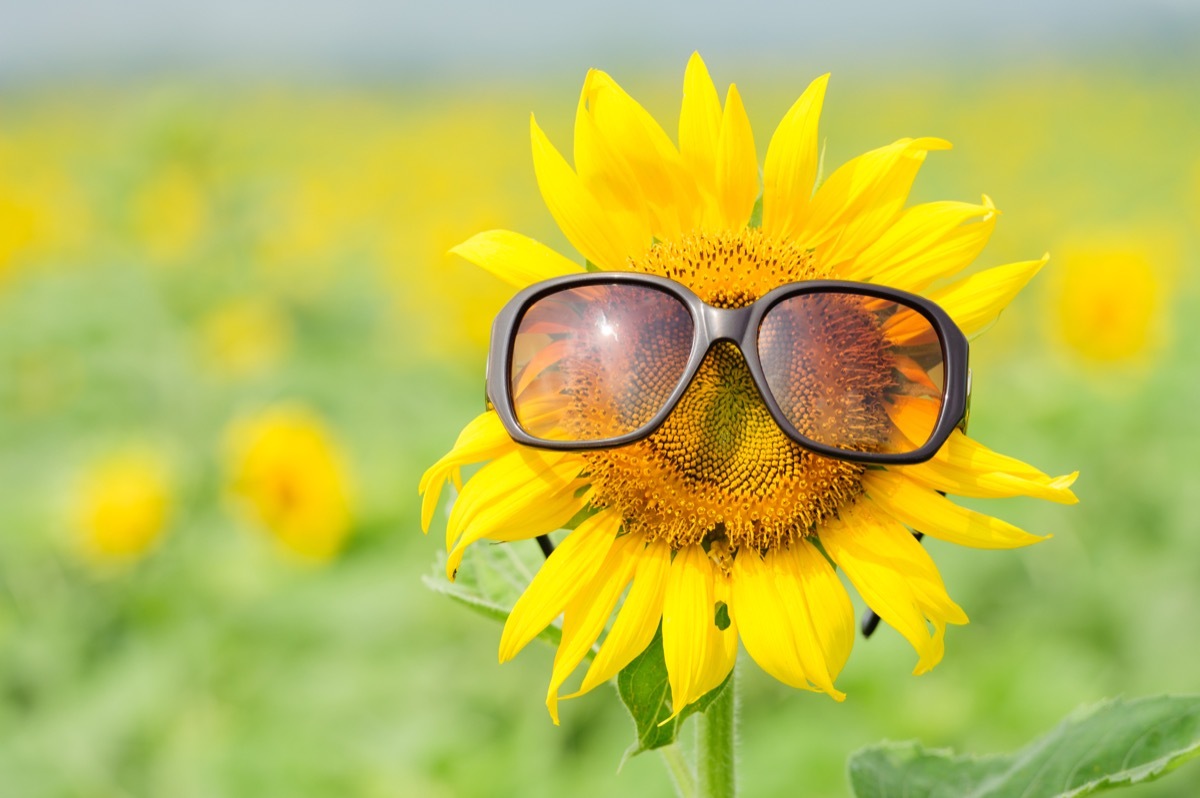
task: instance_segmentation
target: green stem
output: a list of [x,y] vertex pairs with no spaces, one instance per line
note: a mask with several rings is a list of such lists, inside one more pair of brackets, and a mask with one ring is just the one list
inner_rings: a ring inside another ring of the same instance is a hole
[[678,743],[673,743],[658,749],[668,770],[670,776],[675,787],[678,798],[697,798],[695,778],[693,771],[688,764]]
[[733,798],[736,794],[735,761],[737,711],[735,670],[725,688],[704,713],[697,715],[697,765],[699,780],[699,795],[705,798]]

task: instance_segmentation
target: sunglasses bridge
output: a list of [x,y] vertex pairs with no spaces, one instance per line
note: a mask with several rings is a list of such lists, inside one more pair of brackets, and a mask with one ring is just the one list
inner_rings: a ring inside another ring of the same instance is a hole
[[720,341],[731,341],[740,347],[749,328],[754,307],[754,303],[741,308],[720,308],[704,303],[701,307],[700,321],[707,335],[710,345]]

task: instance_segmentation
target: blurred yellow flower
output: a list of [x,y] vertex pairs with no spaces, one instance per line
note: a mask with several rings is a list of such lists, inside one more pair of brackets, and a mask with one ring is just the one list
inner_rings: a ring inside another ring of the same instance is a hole
[[36,221],[34,209],[0,187],[0,277],[4,276],[17,258],[33,240]]
[[336,185],[319,170],[309,164],[301,170],[299,181],[288,186],[268,202],[270,223],[263,232],[255,259],[262,274],[275,288],[292,296],[311,298],[319,296],[338,272],[332,264],[352,243],[355,220],[347,209],[354,201],[353,192]]
[[1087,361],[1105,364],[1142,360],[1150,356],[1161,343],[1165,333],[1164,300],[1173,259],[1167,247],[1131,237],[1123,240],[1064,247],[1062,268],[1052,288],[1057,337],[1076,355]]
[[254,417],[234,423],[228,433],[228,472],[231,491],[253,521],[267,530],[285,547],[298,555],[315,560],[329,559],[338,552],[351,528],[352,515],[349,474],[343,454],[322,420],[306,408],[292,403],[270,408]]
[[202,356],[211,369],[218,374],[234,377],[257,374],[267,370],[278,363],[291,345],[292,331],[288,318],[277,305],[264,298],[245,298],[231,301],[219,307],[201,322]]
[[62,260],[64,255],[76,253],[92,234],[90,214],[75,184],[55,166],[42,163],[22,163],[24,174],[5,171],[6,165],[0,157],[0,279],[23,266]]
[[173,488],[168,466],[161,457],[146,451],[129,451],[113,455],[94,464],[83,474],[75,494],[73,517],[78,542],[85,556],[99,564],[137,559],[147,553],[157,542],[165,530],[171,511]]
[[141,187],[134,197],[131,210],[135,236],[149,258],[157,262],[174,262],[192,253],[206,233],[209,215],[208,202],[204,189],[194,174],[178,166],[170,166],[157,173]]

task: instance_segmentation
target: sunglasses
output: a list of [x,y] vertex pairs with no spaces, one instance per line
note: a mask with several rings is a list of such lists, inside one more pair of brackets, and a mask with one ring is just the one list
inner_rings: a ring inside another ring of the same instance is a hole
[[759,396],[780,429],[797,444],[823,456],[867,464],[913,464],[929,460],[967,416],[969,391],[968,344],[964,335],[940,306],[920,296],[878,285],[836,280],[805,281],[782,285],[742,308],[722,308],[707,304],[685,286],[664,277],[632,273],[596,272],[552,278],[523,289],[507,303],[494,321],[487,373],[487,398],[514,442],[555,451],[619,447],[647,438],[667,420],[716,344],[726,342],[739,350]]

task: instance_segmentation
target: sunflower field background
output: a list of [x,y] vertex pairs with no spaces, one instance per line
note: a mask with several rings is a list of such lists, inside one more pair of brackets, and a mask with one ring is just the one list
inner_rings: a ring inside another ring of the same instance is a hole
[[[570,252],[540,201],[528,155],[528,112],[565,148],[580,74],[497,82],[451,79],[394,82],[256,83],[139,75],[119,80],[12,82],[0,89],[0,796],[595,796],[670,793],[666,775],[651,755],[615,765],[632,738],[624,710],[605,689],[564,705],[562,728],[551,726],[541,702],[552,649],[538,647],[502,668],[495,663],[499,629],[422,586],[441,541],[420,536],[416,481],[481,407],[484,353],[491,319],[510,289],[445,251],[481,229],[514,228]],[[995,557],[929,541],[950,592],[973,621],[948,633],[946,660],[928,676],[909,677],[913,654],[890,628],[863,642],[839,681],[846,704],[790,690],[753,668],[743,670],[740,780],[747,795],[784,795],[798,781],[813,795],[846,795],[845,757],[884,737],[984,753],[1013,750],[1084,702],[1200,688],[1200,526],[1196,520],[1200,430],[1200,108],[1196,56],[1144,53],[988,69],[835,72],[822,123],[828,165],[908,134],[945,136],[956,149],[930,156],[911,199],[992,197],[1003,214],[980,267],[1051,253],[1050,264],[973,348],[973,436],[1054,474],[1080,469],[1077,508],[1014,499],[990,510],[1052,542]],[[764,71],[710,58],[717,83],[737,81],[756,131],[769,131],[820,65]],[[600,63],[671,129],[684,59],[676,72]],[[1128,796],[1186,796],[1200,789],[1198,764]]]

